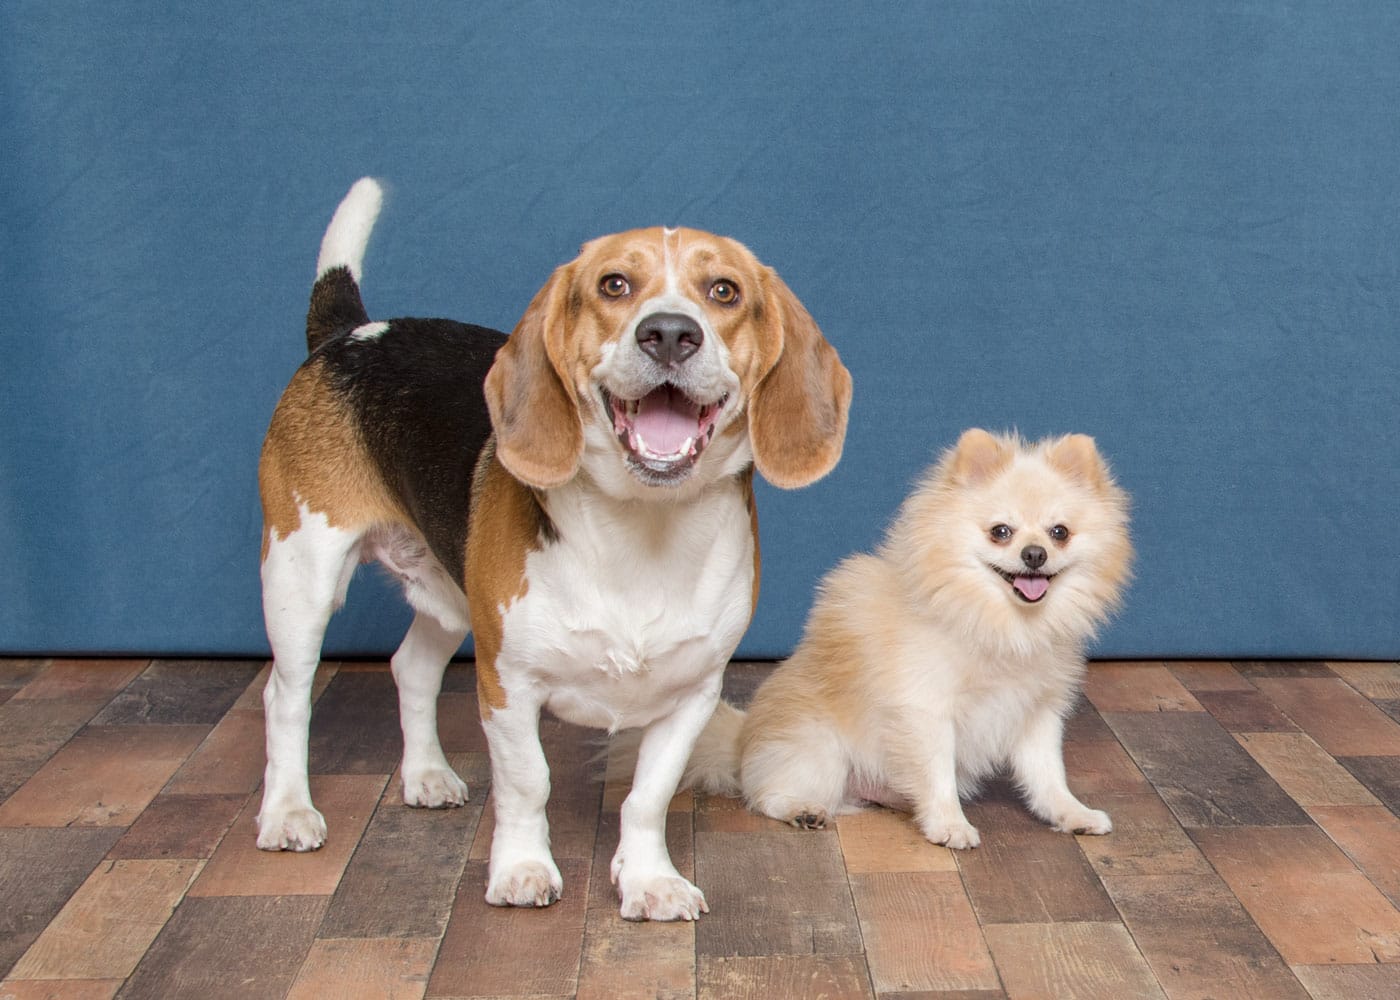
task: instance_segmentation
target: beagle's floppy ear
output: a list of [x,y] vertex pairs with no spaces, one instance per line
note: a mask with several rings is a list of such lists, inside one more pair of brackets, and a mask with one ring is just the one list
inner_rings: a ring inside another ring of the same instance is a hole
[[768,327],[765,339],[776,348],[776,358],[756,386],[749,404],[749,430],[757,470],[772,484],[781,488],[796,488],[810,484],[833,470],[842,453],[852,390],[851,376],[806,309],[774,271],[765,269],[766,300],[761,322]]
[[523,483],[540,489],[563,485],[575,475],[583,450],[583,429],[577,396],[563,355],[567,320],[567,293],[573,265],[560,266],[533,299],[504,346],[498,352],[485,381],[485,395],[496,439],[496,455],[508,471]]

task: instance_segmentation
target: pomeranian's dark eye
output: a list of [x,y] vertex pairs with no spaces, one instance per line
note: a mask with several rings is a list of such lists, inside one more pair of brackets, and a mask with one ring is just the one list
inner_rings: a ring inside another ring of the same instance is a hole
[[630,283],[622,274],[607,274],[600,280],[599,289],[604,296],[611,298],[620,298],[630,293]]
[[1061,524],[1057,524],[1050,529],[1048,533],[1050,538],[1057,543],[1064,544],[1070,538],[1071,532],[1067,527]]
[[1002,544],[1010,541],[1014,534],[1014,529],[1005,524],[995,524],[989,531],[989,535],[992,541]]

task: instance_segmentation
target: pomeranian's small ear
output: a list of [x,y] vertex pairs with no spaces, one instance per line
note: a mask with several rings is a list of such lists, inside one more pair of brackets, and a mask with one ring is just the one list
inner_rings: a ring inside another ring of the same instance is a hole
[[1051,443],[1047,453],[1047,458],[1051,465],[1067,475],[1078,479],[1096,489],[1101,489],[1109,479],[1109,473],[1092,437],[1084,434],[1070,434]]
[[966,431],[961,435],[955,447],[951,464],[951,472],[956,480],[968,483],[984,482],[1005,467],[1015,448],[1011,443],[980,428],[974,428]]

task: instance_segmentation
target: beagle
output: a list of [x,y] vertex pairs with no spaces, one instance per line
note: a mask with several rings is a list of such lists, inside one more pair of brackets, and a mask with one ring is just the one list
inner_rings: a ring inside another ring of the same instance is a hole
[[311,802],[306,767],[311,688],[325,629],[359,562],[377,560],[399,579],[416,616],[390,664],[399,691],[404,802],[430,808],[461,805],[468,793],[438,744],[436,706],[443,670],[470,630],[474,637],[480,713],[490,752],[496,818],[485,900],[494,905],[546,906],[560,897],[563,883],[550,851],[545,807],[551,783],[537,728],[542,708],[578,725],[644,731],[633,786],[621,808],[621,834],[611,871],[626,919],[689,920],[708,910],[703,895],[672,866],[663,837],[667,809],[691,749],[718,701],[722,673],[754,611],[760,568],[752,469],[780,488],[798,488],[826,474],[841,456],[851,392],[850,376],[808,313],[779,277],[734,240],[686,229],[644,229],[591,240],[538,291],[511,335],[437,318],[371,322],[359,295],[361,261],[383,197],[378,183],[366,177],[351,188],[325,232],[307,318],[308,356],[274,411],[261,456],[263,606],[274,666],[264,692],[267,761],[256,843],[265,850],[315,850],[326,839],[326,822]]

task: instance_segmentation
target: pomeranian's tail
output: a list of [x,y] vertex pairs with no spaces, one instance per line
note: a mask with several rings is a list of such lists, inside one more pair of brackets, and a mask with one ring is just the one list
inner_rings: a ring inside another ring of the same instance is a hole
[[355,183],[337,208],[323,238],[317,264],[317,279],[312,289],[306,327],[308,352],[313,352],[331,335],[369,323],[369,318],[361,299],[359,285],[364,254],[383,201],[383,187],[374,179],[366,176]]
[[[681,780],[680,789],[690,789],[731,797],[740,797],[740,736],[746,713],[721,700],[693,748]],[[635,770],[642,730],[630,730],[614,738],[607,774],[608,779],[629,779]]]

